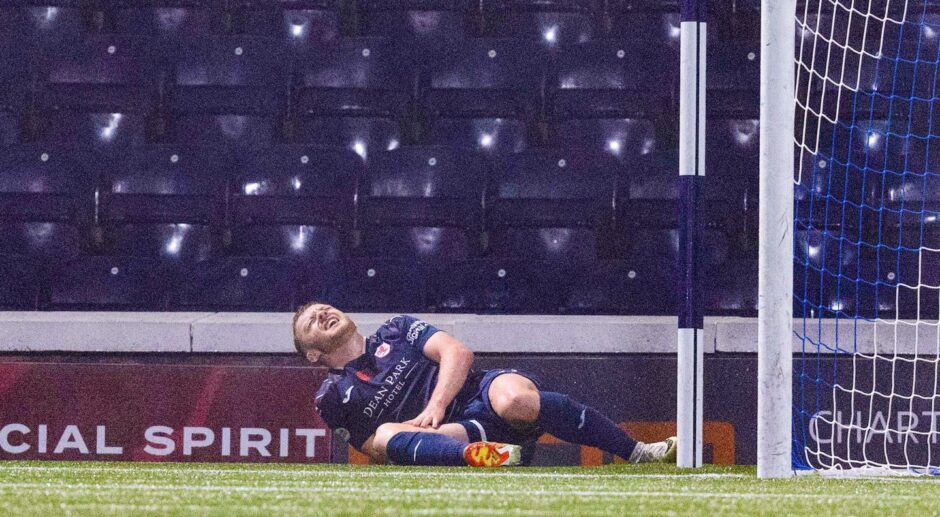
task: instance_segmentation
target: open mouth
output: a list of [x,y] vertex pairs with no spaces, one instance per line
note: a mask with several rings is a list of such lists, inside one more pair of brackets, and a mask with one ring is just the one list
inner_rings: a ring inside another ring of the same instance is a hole
[[339,324],[339,318],[333,317],[331,317],[326,321],[325,325],[325,329],[328,330]]

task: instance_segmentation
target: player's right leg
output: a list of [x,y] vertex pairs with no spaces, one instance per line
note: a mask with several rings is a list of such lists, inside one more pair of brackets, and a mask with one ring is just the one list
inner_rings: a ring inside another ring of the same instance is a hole
[[378,428],[369,445],[369,453],[373,460],[382,463],[392,463],[400,465],[495,467],[518,465],[521,461],[521,448],[516,445],[482,441],[470,443],[464,427],[459,424],[444,424],[437,429],[416,427],[407,424],[385,423]]

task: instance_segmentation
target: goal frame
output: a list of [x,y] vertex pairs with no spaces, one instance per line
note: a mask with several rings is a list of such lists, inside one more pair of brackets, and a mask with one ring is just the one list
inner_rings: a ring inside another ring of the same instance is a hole
[[795,94],[795,32],[796,0],[761,1],[760,110],[759,205],[758,344],[757,474],[759,478],[778,478],[793,476],[792,457],[793,324],[794,154],[793,149]]

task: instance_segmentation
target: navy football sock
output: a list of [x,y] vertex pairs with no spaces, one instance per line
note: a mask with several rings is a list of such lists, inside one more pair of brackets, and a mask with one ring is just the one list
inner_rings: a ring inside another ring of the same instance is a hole
[[542,391],[540,397],[539,424],[543,430],[567,442],[595,447],[628,460],[637,443],[613,422],[593,408],[581,404],[560,393]]
[[464,456],[464,449],[468,444],[445,435],[435,433],[419,432],[399,432],[390,439],[386,447],[386,454],[389,460],[398,465],[443,466],[467,466]]

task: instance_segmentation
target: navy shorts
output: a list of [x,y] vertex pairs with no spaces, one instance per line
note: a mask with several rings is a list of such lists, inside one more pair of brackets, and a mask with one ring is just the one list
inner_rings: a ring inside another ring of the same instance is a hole
[[458,414],[454,420],[465,428],[470,442],[481,441],[490,441],[520,445],[532,443],[540,437],[543,432],[537,425],[527,429],[516,429],[500,417],[493,409],[488,394],[489,388],[494,379],[501,375],[511,373],[520,375],[532,381],[538,389],[540,383],[530,374],[513,369],[495,369],[482,372],[482,377],[479,382],[479,388],[475,395],[468,400],[462,412]]

